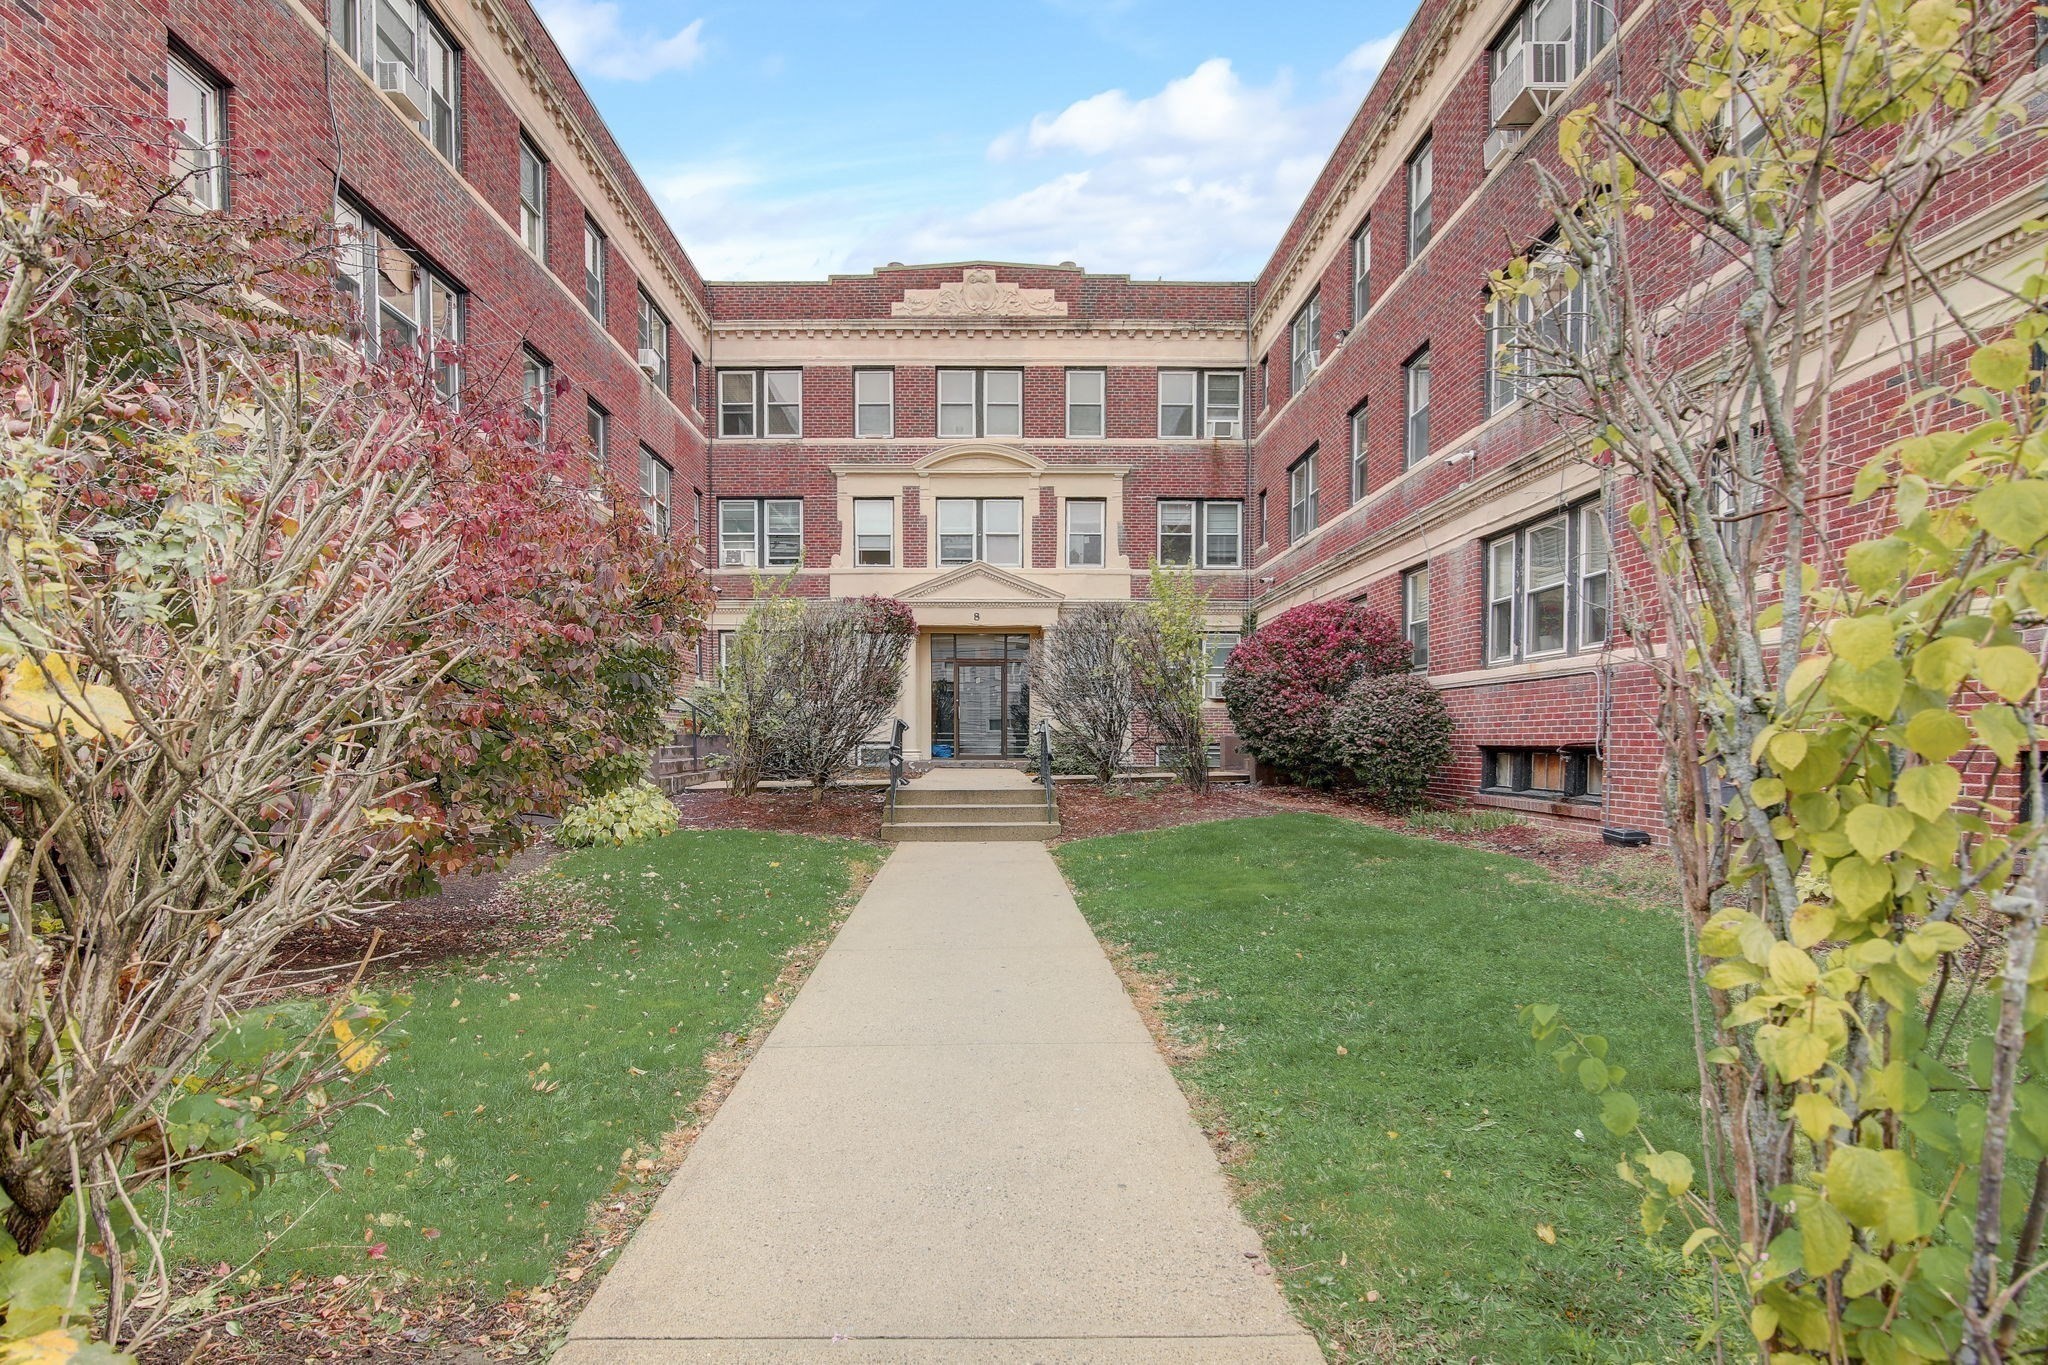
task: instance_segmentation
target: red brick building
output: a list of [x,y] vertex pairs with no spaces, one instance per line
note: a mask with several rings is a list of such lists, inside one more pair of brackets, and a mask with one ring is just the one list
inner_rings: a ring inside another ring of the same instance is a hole
[[[1437,794],[1595,824],[1653,827],[1659,819],[1648,679],[1619,649],[1617,623],[1635,608],[1617,520],[1629,497],[1575,457],[1570,436],[1494,374],[1485,278],[1546,230],[1526,163],[1554,154],[1554,113],[1669,44],[1676,11],[1626,0],[1425,0],[1256,281],[1152,284],[1062,265],[893,265],[825,281],[706,284],[674,238],[526,0],[52,0],[0,8],[0,72],[12,87],[63,72],[111,104],[163,108],[185,121],[196,196],[248,197],[336,214],[342,282],[363,297],[372,341],[428,334],[462,343],[452,391],[546,394],[547,420],[642,486],[652,514],[703,551],[721,596],[703,667],[765,574],[788,575],[803,596],[889,593],[910,603],[922,627],[900,708],[920,756],[998,756],[1018,750],[1032,713],[1021,661],[1066,606],[1141,596],[1155,561],[1194,567],[1210,590],[1217,671],[1244,617],[1327,597],[1362,600],[1401,619],[1458,718],[1457,761]],[[2046,169],[2037,152],[1975,173],[1932,223],[1961,259],[2004,260]],[[1843,393],[1844,467],[1886,440],[1894,386],[1884,357],[1869,357]]]

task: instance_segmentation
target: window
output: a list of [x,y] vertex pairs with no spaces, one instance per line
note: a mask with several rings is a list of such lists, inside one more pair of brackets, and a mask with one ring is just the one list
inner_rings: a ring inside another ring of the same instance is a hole
[[1317,499],[1318,495],[1317,450],[1313,447],[1289,468],[1289,518],[1288,537],[1290,543],[1303,538],[1317,526]]
[[1352,281],[1352,330],[1356,330],[1369,310],[1371,301],[1370,279],[1372,246],[1370,221],[1360,226],[1351,243]]
[[728,437],[800,437],[802,433],[802,370],[720,370],[719,375],[720,435]]
[[402,115],[411,119],[443,157],[454,163],[459,155],[460,99],[458,49],[431,12],[416,0],[331,0],[331,23],[338,42],[372,77]]
[[[1155,745],[1155,766],[1161,768],[1178,769],[1181,763],[1182,747],[1175,745]],[[1204,746],[1205,767],[1212,772],[1219,768],[1222,762],[1222,741],[1210,741]]]
[[1408,162],[1407,171],[1408,209],[1408,252],[1411,261],[1419,254],[1428,241],[1433,232],[1433,159],[1430,139],[1426,137]]
[[855,436],[888,438],[893,435],[893,371],[885,369],[855,370],[854,377],[856,416]]
[[854,500],[855,564],[864,567],[887,567],[893,565],[894,500],[886,498],[863,498]]
[[221,85],[193,64],[173,52],[167,60],[167,114],[172,124],[170,172],[180,180],[183,193],[195,206],[211,210],[223,209],[227,201],[226,167],[223,152],[226,139],[225,92]]
[[733,642],[737,632],[732,630],[719,630],[717,636],[716,668],[719,675],[723,674],[729,662]]
[[1520,131],[1536,122],[1612,35],[1611,9],[1605,0],[1533,0],[1516,14],[1491,48],[1490,113],[1494,129]]
[[1203,695],[1205,700],[1215,701],[1222,699],[1222,687],[1229,657],[1240,642],[1240,632],[1207,632],[1203,638],[1205,669]]
[[1607,642],[1609,631],[1610,564],[1609,540],[1603,504],[1593,501],[1578,510],[1579,524],[1576,545],[1579,604],[1577,616],[1577,646],[1581,649],[1601,649]]
[[586,419],[587,443],[597,469],[601,476],[608,470],[609,438],[609,413],[595,399],[587,400]]
[[670,539],[672,470],[668,463],[643,443],[640,449],[641,483],[642,504],[650,523],[658,538],[664,542]]
[[940,565],[956,565],[979,561],[998,566],[1021,567],[1023,501],[1019,499],[940,498],[936,500]]
[[602,325],[607,321],[607,307],[608,254],[606,238],[593,221],[585,218],[583,243],[584,301],[589,312]]
[[1013,370],[977,370],[943,369],[938,371],[938,436],[943,437],[986,437],[1022,435],[1022,371]]
[[1355,503],[1364,497],[1367,491],[1367,407],[1363,403],[1350,414],[1349,425],[1350,449],[1350,500]]
[[1267,491],[1261,488],[1257,496],[1257,528],[1260,538],[1258,543],[1262,548],[1267,542],[1268,514]]
[[519,140],[519,197],[518,224],[520,238],[530,253],[545,261],[547,252],[547,163],[523,133]]
[[637,321],[638,363],[663,393],[668,393],[669,363],[669,321],[643,288],[637,292]]
[[1066,566],[1098,568],[1105,564],[1106,520],[1106,502],[1098,499],[1069,499],[1066,503],[1067,524],[1066,537]]
[[1105,436],[1106,377],[1104,370],[1067,370],[1066,383],[1066,435],[1071,438],[1091,438]]
[[535,429],[535,437],[538,443],[545,444],[548,439],[553,373],[551,363],[530,348],[522,348],[522,410]]
[[1158,504],[1158,564],[1216,569],[1241,567],[1242,504],[1238,501],[1164,500]]
[[1408,571],[1402,576],[1403,620],[1404,633],[1410,644],[1413,667],[1425,671],[1428,666],[1429,568],[1425,565]]
[[1431,369],[1429,351],[1425,348],[1408,361],[1404,368],[1406,406],[1405,465],[1412,467],[1430,454],[1429,413],[1431,385]]
[[1320,363],[1320,292],[1312,294],[1307,302],[1290,323],[1290,393],[1299,393],[1304,387],[1309,376]]
[[436,386],[443,398],[453,402],[460,390],[460,370],[447,356],[447,347],[460,345],[462,338],[462,297],[456,287],[395,240],[346,199],[336,204],[337,285],[352,299],[360,320],[362,343],[366,354],[394,357],[409,347],[418,347],[433,371]]
[[719,503],[720,567],[737,568],[798,566],[802,560],[802,499],[720,499]]
[[1557,352],[1582,353],[1587,344],[1589,331],[1588,280],[1574,267],[1569,269],[1559,249],[1552,243],[1532,252],[1531,273],[1546,282],[1546,292],[1539,296],[1496,300],[1491,307],[1489,330],[1490,380],[1488,390],[1488,411],[1499,412],[1539,388],[1544,378],[1545,355]]
[[1610,556],[1602,505],[1595,500],[1493,539],[1485,545],[1486,594],[1485,659],[1490,663],[1560,654],[1572,649],[1596,649],[1604,646],[1609,626]]
[[1482,774],[1480,788],[1483,793],[1597,803],[1604,793],[1604,761],[1593,748],[1489,748],[1482,750]]
[[1161,370],[1158,376],[1159,436],[1166,439],[1233,438],[1242,435],[1243,375],[1237,371],[1195,371]]

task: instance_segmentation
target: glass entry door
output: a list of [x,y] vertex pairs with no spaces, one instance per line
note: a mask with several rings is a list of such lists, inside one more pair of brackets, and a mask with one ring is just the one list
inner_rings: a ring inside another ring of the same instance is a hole
[[1027,751],[1029,722],[1029,636],[961,634],[932,636],[933,696],[933,758],[1006,758],[1022,756]]

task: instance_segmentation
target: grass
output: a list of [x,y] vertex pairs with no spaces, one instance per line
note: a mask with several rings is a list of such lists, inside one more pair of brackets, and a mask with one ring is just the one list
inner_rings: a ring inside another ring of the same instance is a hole
[[702,1058],[724,1033],[746,1028],[791,950],[823,935],[871,849],[853,841],[729,831],[681,832],[630,847],[567,854],[544,872],[538,894],[570,892],[610,913],[611,923],[573,934],[557,949],[466,963],[416,979],[404,1045],[377,1072],[393,1093],[382,1114],[358,1106],[331,1135],[331,1160],[348,1169],[336,1191],[312,1173],[283,1180],[237,1208],[181,1209],[175,1251],[187,1263],[240,1265],[272,1234],[280,1238],[257,1267],[266,1281],[390,1268],[436,1283],[459,1281],[515,1287],[540,1283],[583,1226],[591,1202],[620,1185],[623,1153],[647,1149],[678,1123],[707,1080]]
[[1668,1251],[1648,1248],[1636,1220],[1636,1197],[1613,1173],[1623,1147],[1515,1020],[1517,1004],[1554,1001],[1577,1027],[1607,1035],[1658,1141],[1696,1149],[1689,1122],[1694,1087],[1677,916],[1659,905],[1588,897],[1519,859],[1417,839],[1319,815],[1287,814],[1076,842],[1057,850],[1084,912],[1105,940],[1130,945],[1144,969],[1169,975],[1168,1023],[1198,1054],[1177,1072],[1202,1109],[1249,1151],[1235,1173],[1292,1302],[1337,1360],[1646,1361],[1677,1358],[1699,1328],[1687,1315],[1704,1291]]
[[1462,834],[1483,832],[1516,826],[1526,823],[1521,817],[1508,812],[1480,810],[1422,810],[1410,815],[1406,822],[1409,827],[1426,834]]

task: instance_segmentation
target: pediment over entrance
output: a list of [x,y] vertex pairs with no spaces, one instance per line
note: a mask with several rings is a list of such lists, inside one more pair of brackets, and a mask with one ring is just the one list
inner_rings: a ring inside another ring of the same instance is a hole
[[957,603],[978,603],[1052,606],[1064,601],[1064,594],[1021,576],[987,564],[976,563],[961,566],[935,578],[895,594],[899,600],[930,604]]
[[962,444],[941,449],[916,462],[914,469],[922,476],[941,474],[982,474],[1037,475],[1049,468],[1044,461],[1024,451],[978,444],[968,445]]

